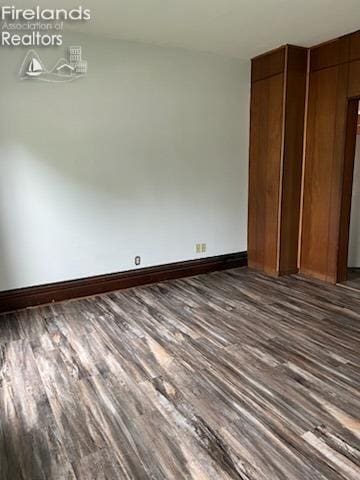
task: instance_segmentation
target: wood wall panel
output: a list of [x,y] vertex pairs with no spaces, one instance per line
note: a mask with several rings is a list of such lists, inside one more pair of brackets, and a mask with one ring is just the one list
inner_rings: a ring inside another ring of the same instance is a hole
[[331,168],[329,173],[331,177],[331,193],[329,213],[328,246],[327,271],[327,281],[334,283],[337,281],[337,263],[339,242],[341,210],[342,188],[342,179],[344,164],[347,108],[348,104],[347,95],[349,64],[343,64],[338,66],[338,75],[337,88],[335,92],[336,100],[336,107],[335,128]]
[[349,60],[352,61],[360,59],[360,31],[352,33],[349,37],[350,37],[350,47]]
[[357,105],[356,99],[360,97],[360,32],[356,32],[310,50],[311,70],[309,81],[308,116],[307,122],[302,223],[301,241],[300,272],[333,283],[344,279],[346,275],[347,251],[351,193],[351,184],[356,133]]
[[283,100],[284,76],[285,75],[281,74],[268,79],[269,87],[269,95],[267,116],[268,120],[268,126],[266,134],[267,138],[265,157],[266,158],[264,183],[265,203],[264,260],[264,271],[271,274],[277,274],[278,268],[278,239],[279,199],[281,167],[282,145]]
[[279,270],[281,274],[293,273],[297,271],[299,224],[302,165],[304,121],[307,71],[307,49],[290,46],[287,59],[284,138],[283,164],[282,181],[279,257]]
[[[252,79],[250,129],[249,203],[248,244],[249,266],[273,275],[297,271],[297,261],[300,197],[303,135],[307,57],[307,50],[300,47],[287,46],[252,60]],[[277,72],[281,65],[283,72],[268,76],[272,72]]]
[[349,61],[350,43],[349,37],[345,36],[327,43],[311,49],[310,67],[310,71],[316,71],[325,68],[338,65]]
[[[306,70],[306,50],[299,47],[286,46],[254,59],[252,63],[252,92],[251,109],[250,161],[249,216],[249,265],[277,275],[296,271],[297,263],[296,253],[299,248],[299,268],[301,273],[334,283],[344,275],[347,245],[348,223],[350,212],[349,188],[353,165],[353,159],[356,99],[360,98],[360,31],[309,49],[308,66]],[[279,98],[275,95],[281,95],[281,89],[279,85],[270,92],[271,81],[283,73],[283,105],[280,116]],[[301,168],[301,155],[303,142],[305,146],[302,185],[301,219],[299,215],[299,204]],[[305,87],[306,79],[308,83],[306,113],[306,133],[303,125]],[[279,122],[280,117],[282,122],[279,154]],[[301,224],[300,242],[295,241]]]
[[281,142],[282,108],[283,108],[282,96],[284,77],[283,73],[252,84],[251,105],[250,138],[249,189],[249,211],[248,244],[249,265],[254,268],[261,269],[270,273],[276,273],[277,247],[276,243],[278,224],[278,203],[276,199],[278,195],[280,172]]
[[344,142],[344,128],[347,102],[346,98],[347,88],[347,63],[310,73],[309,87],[307,130],[304,185],[301,254],[301,260],[300,271],[326,281],[334,282],[336,278],[336,246],[339,224],[337,217],[340,206],[340,189],[338,183],[341,173]]
[[349,68],[349,77],[348,96],[349,98],[353,97],[357,97],[359,96],[360,88],[360,60],[356,61],[354,61],[350,63]]
[[[321,272],[326,272],[326,256],[317,255],[319,251],[327,251],[327,228],[326,215],[320,198],[330,198],[330,188],[329,177],[326,173],[326,161],[315,161],[317,151],[322,148],[329,159],[332,151],[332,143],[326,140],[325,129],[333,136],[335,121],[335,107],[327,101],[337,80],[337,67],[333,67],[330,75],[324,70],[310,74],[308,108],[306,151],[303,208],[301,255],[301,272],[310,273],[312,269]],[[324,111],[323,120],[320,125],[316,113],[321,107]],[[328,79],[322,87],[323,77]]]
[[281,47],[263,55],[261,55],[253,59],[251,67],[251,74],[252,82],[265,79],[274,75],[276,75],[284,72],[285,66],[285,47]]

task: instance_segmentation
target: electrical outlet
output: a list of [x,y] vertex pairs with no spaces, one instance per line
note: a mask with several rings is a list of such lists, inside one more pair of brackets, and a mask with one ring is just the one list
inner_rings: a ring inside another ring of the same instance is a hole
[[137,265],[137,266],[141,264],[141,258],[140,256],[136,256],[134,260],[135,265]]
[[204,253],[206,252],[206,243],[202,243],[201,246],[201,252]]
[[196,253],[201,253],[201,245],[202,244],[198,243],[196,245]]

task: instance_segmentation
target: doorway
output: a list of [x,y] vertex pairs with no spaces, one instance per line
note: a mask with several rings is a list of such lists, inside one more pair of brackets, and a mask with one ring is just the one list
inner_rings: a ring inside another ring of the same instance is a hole
[[347,284],[355,288],[360,289],[360,112],[358,106],[358,113],[357,130],[354,163],[352,189],[350,218],[349,241],[348,253],[347,274]]
[[339,282],[348,287],[360,290],[360,103],[358,99],[350,99],[348,108],[344,171],[343,198],[342,204],[339,251]]

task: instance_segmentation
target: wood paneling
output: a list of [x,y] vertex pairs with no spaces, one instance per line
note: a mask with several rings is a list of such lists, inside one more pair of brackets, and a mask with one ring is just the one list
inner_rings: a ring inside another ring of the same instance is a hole
[[289,46],[287,60],[284,136],[281,205],[279,259],[279,273],[284,274],[297,272],[298,243],[302,163],[304,120],[307,66],[307,49]]
[[301,272],[315,276],[320,279],[332,282],[336,281],[336,248],[339,224],[338,219],[340,204],[341,192],[339,180],[343,158],[345,133],[344,128],[346,115],[347,97],[347,63],[310,73],[309,88],[307,130],[304,185],[301,255]]
[[325,68],[338,65],[349,61],[350,47],[350,40],[348,36],[346,36],[334,40],[313,48],[311,50],[310,67],[310,71],[316,71]]
[[253,82],[260,80],[265,79],[271,76],[284,72],[285,66],[285,55],[286,47],[281,47],[279,48],[267,53],[254,58],[252,61],[251,77]]
[[350,49],[349,60],[351,61],[360,59],[360,31],[359,31],[352,33],[350,36]]
[[358,97],[360,92],[360,60],[352,62],[351,62],[349,66],[349,78],[348,97]]
[[[254,59],[252,63],[253,67],[251,99],[250,134],[249,197],[249,216],[248,243],[249,265],[273,275],[297,271],[297,259],[301,172],[307,57],[306,49],[286,45],[281,51],[285,59],[282,72],[268,77],[270,71],[277,72],[282,57],[279,50]],[[260,72],[265,77],[259,80]]]
[[249,265],[254,268],[261,269],[271,274],[275,274],[277,269],[277,240],[279,205],[278,200],[279,192],[282,134],[283,102],[283,93],[284,73],[252,83],[251,106],[250,148],[249,183],[249,218],[248,245]]
[[[306,74],[306,50],[298,47],[286,46],[255,58],[252,63],[252,88],[251,111],[249,203],[249,266],[277,275],[296,271],[298,247],[297,236],[301,224],[299,262],[302,273],[333,283],[343,277],[345,256],[347,251],[348,221],[350,212],[349,193],[351,174],[351,160],[354,144],[353,112],[355,108],[351,101],[360,97],[360,30],[310,49],[309,57],[306,130],[304,143],[304,105]],[[302,144],[305,144],[301,214],[299,219],[299,205]],[[279,122],[281,122],[281,140],[279,144]],[[280,95],[283,103],[280,108]]]
[[360,55],[360,41],[359,32],[350,35],[311,50],[311,71],[309,81],[308,112],[306,136],[303,206],[301,242],[300,272],[333,283],[344,279],[346,262],[350,208],[352,168],[356,130],[356,104],[350,100],[360,96],[360,61],[355,59]]
[[239,252],[230,254],[174,263],[122,272],[103,275],[55,283],[0,292],[0,312],[4,312],[43,304],[102,293],[171,279],[178,278],[247,265],[247,252]]

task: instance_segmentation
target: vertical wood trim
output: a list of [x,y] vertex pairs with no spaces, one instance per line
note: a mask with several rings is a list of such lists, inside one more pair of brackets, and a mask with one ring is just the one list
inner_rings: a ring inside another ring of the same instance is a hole
[[307,67],[306,80],[305,103],[304,123],[303,144],[302,166],[301,183],[300,206],[299,224],[298,247],[298,251],[297,266],[299,270],[301,261],[302,248],[301,250],[302,240],[303,219],[304,197],[304,183],[306,163],[306,145],[307,133],[308,111],[309,89],[310,67],[310,49],[308,49],[307,54]]
[[276,269],[278,273],[280,270],[281,241],[281,230],[282,208],[283,186],[284,162],[285,135],[286,123],[286,113],[287,91],[288,69],[288,64],[289,46],[285,45],[285,50],[283,90],[282,107],[282,125],[280,161],[279,176],[278,208],[277,242],[276,265]]
[[278,243],[277,239],[278,227],[278,211],[280,207],[278,203],[279,190],[280,186],[280,161],[282,141],[283,95],[283,85],[285,73],[269,78],[269,90],[267,124],[266,134],[267,138],[266,148],[263,153],[261,161],[264,165],[266,176],[262,179],[263,187],[265,194],[265,210],[264,223],[265,227],[263,240],[264,250],[264,271],[272,275],[278,276],[277,263],[277,255]]

